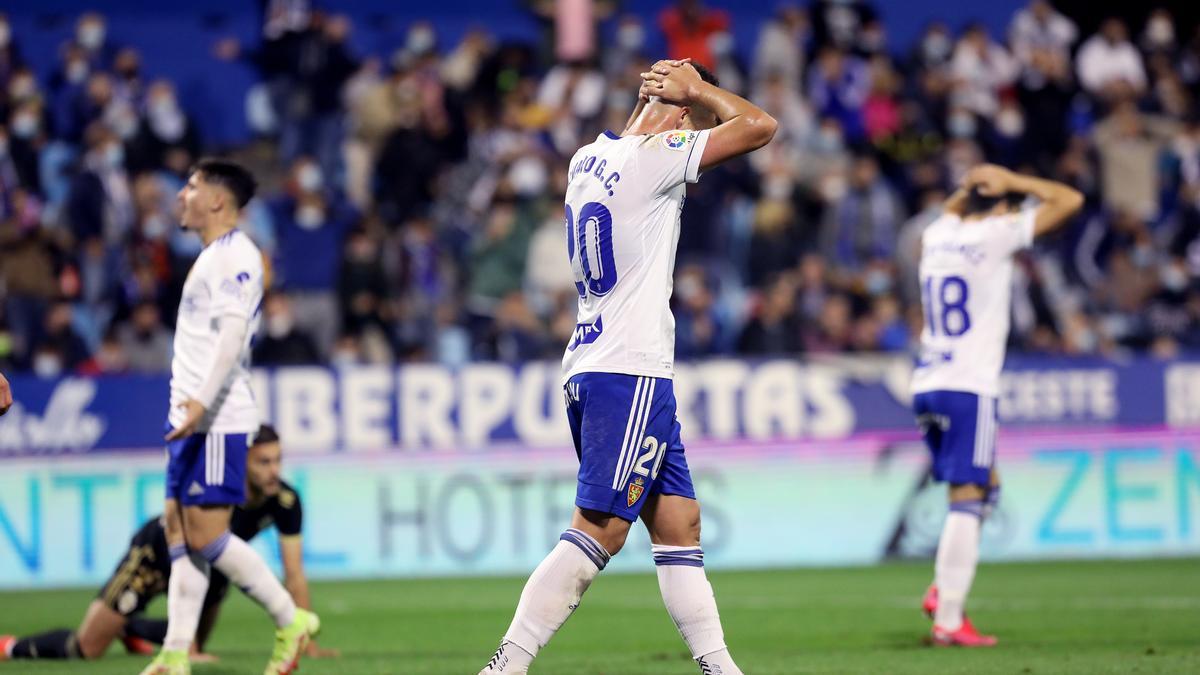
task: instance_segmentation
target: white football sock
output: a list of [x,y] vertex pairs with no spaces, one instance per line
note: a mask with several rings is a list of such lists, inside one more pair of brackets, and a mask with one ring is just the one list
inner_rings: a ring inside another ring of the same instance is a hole
[[584,593],[609,560],[609,554],[596,540],[580,530],[567,529],[555,547],[530,576],[524,588],[513,619],[504,637],[505,642],[518,646],[520,650],[507,650],[510,664],[506,669],[493,672],[521,672],[577,608]]
[[[188,651],[194,639],[203,604],[209,585],[209,578],[207,572],[200,569],[188,554],[184,546],[171,547],[172,564],[168,585],[168,625],[163,644],[163,650]],[[201,559],[200,564],[207,566]]]
[[703,551],[698,547],[656,545],[652,546],[662,598],[666,607],[693,656],[702,667],[702,672],[723,675],[742,675],[727,650],[715,598],[703,566]]
[[935,626],[953,632],[961,626],[965,601],[971,587],[979,556],[980,527],[981,521],[977,511],[957,510],[954,505],[946,518],[938,548],[935,566],[935,581],[938,591],[938,603],[935,615]]
[[293,599],[258,553],[243,540],[230,532],[225,532],[201,551],[215,568],[227,576],[230,581],[263,607],[272,618],[277,627],[288,626],[293,620],[296,608]]

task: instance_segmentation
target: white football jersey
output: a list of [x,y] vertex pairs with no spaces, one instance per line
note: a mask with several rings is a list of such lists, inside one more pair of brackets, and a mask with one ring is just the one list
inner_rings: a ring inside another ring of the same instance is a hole
[[1018,213],[966,221],[953,214],[944,214],[924,229],[919,270],[925,326],[921,335],[921,351],[912,381],[913,393],[943,390],[970,392],[989,397],[998,396],[999,377],[1004,361],[1010,321],[1014,253],[1033,244],[1035,210],[1029,209]]
[[171,380],[169,421],[173,428],[183,423],[184,414],[178,406],[198,395],[211,370],[216,350],[219,321],[224,316],[243,316],[248,324],[247,335],[237,362],[196,432],[247,433],[257,431],[260,421],[249,378],[250,344],[257,331],[264,284],[262,254],[247,235],[235,229],[205,247],[195,261],[185,282],[175,330]]
[[621,137],[608,131],[575,153],[569,167],[565,214],[567,248],[579,297],[577,324],[563,358],[564,381],[579,372],[604,372],[668,378],[673,377],[675,326],[669,303],[673,287],[673,275],[686,183],[696,183],[709,131],[674,130],[657,134]]

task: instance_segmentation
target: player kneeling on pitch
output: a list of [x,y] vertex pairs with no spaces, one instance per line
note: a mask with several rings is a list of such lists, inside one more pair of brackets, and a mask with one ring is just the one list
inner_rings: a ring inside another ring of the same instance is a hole
[[[172,571],[163,519],[159,516],[147,521],[131,539],[128,551],[90,605],[78,630],[57,629],[26,637],[0,636],[0,659],[39,659],[98,658],[104,655],[114,640],[121,639],[129,652],[147,654],[154,653],[151,644],[161,644],[166,636],[167,620],[143,617],[142,613],[153,598],[165,593]],[[247,501],[233,510],[230,527],[232,533],[248,541],[273,524],[277,529],[286,587],[298,607],[309,608],[308,586],[302,563],[302,507],[299,494],[280,478],[281,450],[278,436],[272,427],[263,424],[255,435],[247,459]],[[228,578],[219,572],[213,572],[192,650],[192,660],[214,660],[203,651],[228,588]],[[318,649],[315,642],[309,642],[307,656],[333,656],[336,652]]]
[[[933,620],[932,637],[934,644],[976,647],[996,645],[996,637],[979,634],[963,612],[978,562],[981,522],[997,503],[1000,489],[995,464],[997,421],[996,399],[1008,335],[1014,254],[1032,245],[1033,240],[1061,225],[1083,205],[1083,195],[1067,185],[1018,174],[994,165],[980,165],[969,171],[961,188],[945,202],[944,214],[924,229],[919,270],[925,323],[921,336],[921,351],[912,382],[915,415],[933,457],[933,478],[948,482],[950,508],[937,550],[934,582],[925,596],[924,609]],[[1024,209],[1031,196],[1038,203]]]
[[575,153],[570,162],[565,211],[568,252],[578,294],[578,322],[563,358],[565,405],[580,465],[573,520],[555,547],[529,578],[503,642],[481,674],[526,673],[534,658],[577,607],[592,581],[624,544],[632,523],[640,517],[649,531],[663,601],[703,673],[741,674],[727,650],[713,591],[705,575],[700,538],[700,513],[684,452],[673,392],[674,321],[669,305],[686,183],[695,183],[702,171],[767,144],[774,135],[777,122],[762,110],[718,86],[709,71],[684,61],[659,61],[643,77],[638,103],[622,135],[608,131]]

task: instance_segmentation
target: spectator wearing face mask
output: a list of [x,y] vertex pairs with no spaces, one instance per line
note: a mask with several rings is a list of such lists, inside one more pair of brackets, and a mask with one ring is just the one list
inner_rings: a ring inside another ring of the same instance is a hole
[[54,72],[49,81],[49,109],[51,124],[56,136],[72,143],[81,141],[85,123],[81,118],[80,111],[86,104],[87,82],[93,70],[83,49],[75,44],[69,44],[64,50],[60,67]]
[[308,365],[320,362],[321,358],[311,337],[295,325],[295,318],[288,297],[278,293],[270,293],[263,302],[263,334],[259,336],[253,351],[252,361],[255,366],[263,366]]
[[135,135],[130,144],[129,169],[134,172],[168,170],[177,175],[185,172],[200,153],[201,141],[195,126],[179,104],[174,87],[168,80],[157,80],[148,87],[142,119]]
[[86,344],[72,326],[72,309],[70,304],[64,301],[60,301],[51,306],[46,314],[41,332],[37,340],[34,350],[33,368],[39,375],[52,377],[65,372],[73,371],[88,358],[90,354]]
[[760,85],[767,79],[776,79],[786,88],[799,90],[806,59],[806,48],[810,33],[807,13],[797,4],[788,3],[780,6],[775,16],[765,23],[759,34],[754,58],[753,77],[756,84]]
[[948,65],[954,50],[954,42],[949,27],[943,22],[933,22],[926,27],[920,39],[910,53],[908,60],[909,70],[914,74],[920,74],[925,71],[942,69]]
[[826,256],[848,272],[864,272],[872,262],[891,259],[894,253],[898,230],[906,215],[895,191],[880,174],[878,162],[873,156],[863,154],[855,159],[850,175],[849,190],[826,211],[826,220],[822,227],[822,249]]
[[72,183],[65,212],[71,229],[79,241],[94,239],[113,241],[121,239],[133,226],[135,213],[128,176],[124,167],[124,148],[119,139],[109,128],[100,123],[94,123],[88,130],[86,136],[87,150],[80,163],[80,170]]
[[163,373],[169,370],[172,351],[172,337],[170,331],[162,324],[160,311],[154,302],[145,301],[140,303],[134,308],[130,322],[124,325],[118,334],[118,340],[126,355],[129,369],[134,372],[150,374]]
[[326,184],[325,174],[313,158],[304,157],[294,162],[285,194],[271,202],[270,207],[278,240],[276,263],[278,286],[289,293],[297,325],[313,336],[320,354],[328,354],[337,336],[338,328],[338,309],[335,291],[341,251],[346,235],[359,218],[357,212]]
[[89,12],[80,16],[76,24],[76,28],[72,44],[80,49],[93,70],[105,70],[111,67],[114,62],[118,49],[108,40],[107,22],[104,16],[97,12]]

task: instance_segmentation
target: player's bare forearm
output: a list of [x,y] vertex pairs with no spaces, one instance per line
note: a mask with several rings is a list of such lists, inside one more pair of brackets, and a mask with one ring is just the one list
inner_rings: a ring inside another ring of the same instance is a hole
[[1068,185],[1054,181],[1016,173],[1012,173],[1009,180],[1010,190],[1032,195],[1040,201],[1035,219],[1034,236],[1040,236],[1051,231],[1059,226],[1083,207],[1084,197],[1079,191]]
[[945,212],[957,214],[961,216],[964,212],[969,193],[968,189],[959,188],[946,199],[943,204],[943,209]]
[[769,143],[777,130],[777,121],[762,109],[738,95],[700,80],[689,93],[690,102],[704,107],[712,111],[720,123],[711,132],[701,164],[703,169],[720,163],[735,156],[751,152]]
[[301,573],[286,574],[284,586],[297,606],[306,609],[311,609],[311,604],[308,584],[305,575]]
[[644,85],[639,89],[638,101],[631,115],[628,119],[623,131],[622,135],[626,134],[641,114],[649,100],[649,96],[644,93],[645,89]]

